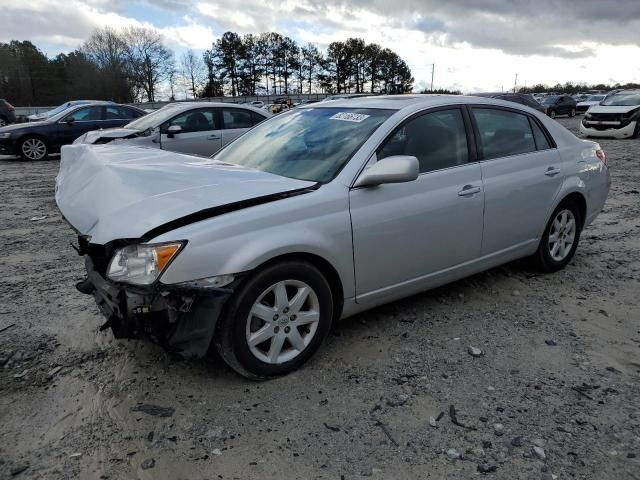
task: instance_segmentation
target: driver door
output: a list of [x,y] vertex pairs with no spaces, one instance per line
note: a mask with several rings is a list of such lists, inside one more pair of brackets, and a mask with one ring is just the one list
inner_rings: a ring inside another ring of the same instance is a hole
[[376,160],[395,155],[411,155],[418,158],[421,173],[415,181],[369,187],[353,188],[350,192],[350,208],[352,223],[357,303],[375,302],[400,293],[405,294],[421,290],[451,274],[453,268],[480,256],[482,240],[484,195],[480,167],[474,158],[462,108],[446,107],[411,118],[393,132],[376,152]]
[[103,116],[103,106],[92,105],[80,108],[75,110],[59,121],[57,126],[58,134],[58,141],[59,145],[71,144],[77,138],[86,132],[99,129],[103,127],[102,114]]
[[[210,156],[221,148],[222,144],[222,129],[221,129],[218,109],[212,108],[197,108],[180,113],[162,125],[160,131],[160,143],[162,149],[177,152],[206,156]],[[180,126],[182,130],[178,133],[169,133],[168,129],[172,126]]]

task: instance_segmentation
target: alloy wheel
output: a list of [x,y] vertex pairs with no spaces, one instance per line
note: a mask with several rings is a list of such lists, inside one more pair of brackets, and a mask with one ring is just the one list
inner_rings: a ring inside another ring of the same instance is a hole
[[549,252],[553,260],[557,262],[563,261],[570,253],[575,241],[577,229],[576,219],[572,211],[568,209],[564,209],[559,211],[554,220],[549,231],[548,244]]
[[46,154],[47,149],[45,143],[41,139],[37,138],[29,138],[23,142],[21,147],[23,155],[27,158],[31,160],[39,160],[43,158]]
[[281,364],[292,360],[305,350],[315,336],[320,320],[320,303],[316,293],[307,283],[297,280],[284,280],[276,283],[267,288],[258,298],[253,305],[247,319],[245,332],[247,344],[251,352],[257,359],[270,364]]

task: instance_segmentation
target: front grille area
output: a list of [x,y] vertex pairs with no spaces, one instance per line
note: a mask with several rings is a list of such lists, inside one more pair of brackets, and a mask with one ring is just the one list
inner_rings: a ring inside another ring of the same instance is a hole
[[591,113],[589,119],[587,120],[594,121],[621,121],[622,119],[622,114],[618,113]]

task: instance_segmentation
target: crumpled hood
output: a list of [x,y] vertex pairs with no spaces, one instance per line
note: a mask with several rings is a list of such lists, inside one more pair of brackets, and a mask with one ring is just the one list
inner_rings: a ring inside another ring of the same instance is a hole
[[595,105],[590,107],[589,113],[626,113],[632,110],[640,108],[640,105],[626,106],[611,106]]
[[153,149],[122,146],[77,144],[63,147],[59,173],[56,179],[56,202],[65,219],[81,234],[90,236],[92,243],[103,244],[116,239],[139,238],[149,231],[166,223],[203,210],[261,197],[315,186],[313,182],[293,179],[208,159]]
[[134,129],[120,128],[111,128],[105,129],[91,131],[86,133],[85,135],[81,137],[82,141],[78,143],[92,144],[94,143],[99,139],[103,138],[110,139],[115,139],[138,135],[140,132]]

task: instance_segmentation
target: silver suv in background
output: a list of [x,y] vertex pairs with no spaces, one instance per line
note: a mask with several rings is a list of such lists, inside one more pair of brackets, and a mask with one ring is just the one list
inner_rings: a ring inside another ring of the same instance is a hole
[[167,105],[120,128],[98,130],[90,132],[77,139],[75,143],[95,144],[114,143],[120,145],[143,146],[178,152],[210,156],[254,126],[270,117],[270,113],[252,106],[213,102],[182,102]]
[[595,219],[607,199],[610,181],[605,155],[598,144],[577,138],[562,126],[539,112],[513,103],[480,97],[403,95],[329,101],[297,108],[261,123],[208,160],[168,152],[104,145],[73,145],[64,148],[56,188],[56,201],[65,219],[79,232],[79,253],[84,256],[88,278],[77,286],[81,292],[93,295],[116,337],[148,336],[186,357],[204,356],[212,343],[231,368],[252,379],[284,374],[302,365],[318,349],[334,321],[520,258],[529,256],[542,271],[551,272],[566,267],[577,249],[581,231]]

